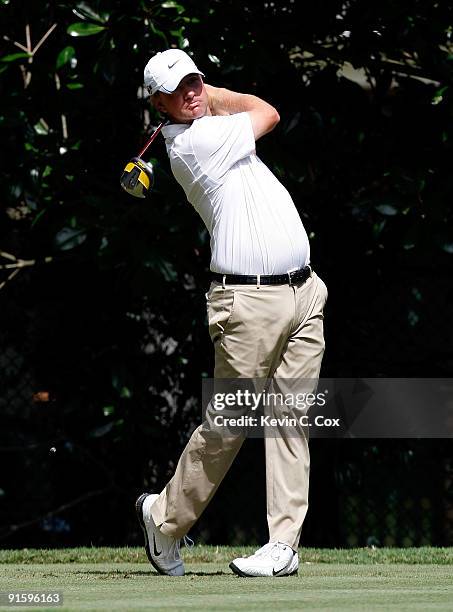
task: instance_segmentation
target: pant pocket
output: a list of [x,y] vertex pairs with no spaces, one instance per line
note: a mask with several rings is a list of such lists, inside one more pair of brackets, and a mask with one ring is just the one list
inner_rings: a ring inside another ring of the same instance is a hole
[[235,294],[234,289],[228,288],[216,287],[210,294],[207,303],[208,320],[209,332],[212,342],[215,343],[220,340],[225,333],[231,320],[234,311],[235,301]]
[[322,279],[319,276],[317,277],[318,281],[319,290],[322,295],[323,299],[323,307],[324,307],[327,301],[328,297],[328,290],[326,285]]
[[217,286],[216,283],[212,282],[211,283],[208,290],[204,295],[205,295],[206,302],[209,303],[212,293]]

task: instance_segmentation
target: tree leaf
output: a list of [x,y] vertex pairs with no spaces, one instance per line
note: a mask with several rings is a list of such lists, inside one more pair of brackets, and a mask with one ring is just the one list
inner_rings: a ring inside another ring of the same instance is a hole
[[31,57],[31,54],[23,52],[19,53],[16,53],[7,55],[0,58],[1,63],[2,62],[10,62],[14,61],[18,59],[27,58]]
[[132,397],[132,393],[129,388],[125,387],[122,387],[120,394],[120,397],[123,398],[130,398]]
[[98,438],[103,436],[109,433],[112,429],[115,423],[111,422],[104,425],[96,428],[90,431],[88,435],[91,437]]
[[212,54],[208,54],[208,57],[211,62],[219,66],[220,64],[220,59],[216,56]]
[[60,52],[57,58],[56,64],[56,68],[57,70],[70,61],[75,55],[75,51],[74,47],[70,46],[67,46]]
[[77,7],[71,11],[78,17],[84,20],[86,19],[99,22],[100,23],[105,23],[108,21],[109,15],[108,13],[97,13],[88,5],[84,2],[82,2],[77,5]]
[[85,36],[89,36],[97,34],[102,31],[106,28],[103,26],[97,25],[89,23],[80,22],[76,22],[67,27],[67,33],[74,37]]
[[42,119],[38,122],[33,126],[35,131],[38,135],[47,135],[49,132],[49,127],[44,123]]
[[161,4],[161,7],[167,9],[176,9],[179,15],[180,14],[184,12],[185,12],[185,8],[173,0],[167,0]]
[[393,205],[386,204],[382,204],[377,206],[376,207],[376,211],[377,210],[382,214],[388,216],[393,216],[397,214],[398,213],[397,209],[392,206]]
[[169,282],[176,281],[178,277],[176,272],[172,264],[168,261],[160,257],[158,265],[159,269],[163,276],[166,281]]
[[47,208],[42,210],[36,215],[31,224],[32,229],[33,228],[43,215],[46,213],[47,209]]
[[80,229],[76,230],[69,227],[65,227],[57,233],[55,237],[55,241],[57,246],[62,250],[69,250],[74,248],[80,245],[86,240],[87,236],[85,229]]

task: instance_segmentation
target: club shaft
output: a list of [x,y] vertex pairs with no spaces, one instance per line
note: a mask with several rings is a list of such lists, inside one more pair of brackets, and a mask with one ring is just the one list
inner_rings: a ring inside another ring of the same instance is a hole
[[136,157],[141,158],[142,156],[147,150],[159,133],[163,126],[164,126],[165,122],[161,122],[143,148],[138,154]]

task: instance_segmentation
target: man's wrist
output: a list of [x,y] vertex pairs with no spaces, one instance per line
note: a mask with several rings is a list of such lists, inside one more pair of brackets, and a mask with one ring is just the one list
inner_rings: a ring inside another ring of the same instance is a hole
[[225,107],[224,100],[226,89],[212,86],[205,83],[205,87],[208,94],[208,103],[210,108],[213,115],[225,115],[230,114]]
[[213,101],[215,110],[215,114],[233,114],[255,110],[266,103],[253,95],[235,92],[224,88],[214,88],[213,97]]

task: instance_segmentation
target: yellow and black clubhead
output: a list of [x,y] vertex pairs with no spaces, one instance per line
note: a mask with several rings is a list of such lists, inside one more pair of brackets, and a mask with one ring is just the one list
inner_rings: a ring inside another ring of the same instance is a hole
[[144,162],[141,158],[158,135],[167,121],[160,123],[137,156],[133,158],[127,163],[121,176],[120,183],[123,189],[128,193],[138,198],[146,198],[150,193],[154,185],[154,173],[152,164],[148,162]]
[[123,189],[128,193],[138,198],[145,198],[149,195],[154,183],[154,173],[152,164],[145,162],[138,157],[134,157],[127,163],[121,176],[120,183]]

